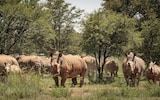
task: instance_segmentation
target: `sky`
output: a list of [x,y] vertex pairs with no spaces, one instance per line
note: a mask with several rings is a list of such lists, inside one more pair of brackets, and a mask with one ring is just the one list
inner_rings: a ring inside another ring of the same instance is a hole
[[86,13],[90,13],[94,11],[94,10],[98,10],[101,6],[102,0],[65,0],[65,2],[70,3],[74,6],[76,6],[76,7],[81,9],[86,11],[84,12]]
[[[73,6],[77,6],[75,7],[78,8],[85,11],[84,12],[82,15],[83,18],[83,15],[91,13],[96,10],[99,10],[97,9],[101,8],[101,3],[104,1],[102,0],[65,0],[66,3],[70,3],[72,7]],[[80,32],[80,25],[76,24],[78,25],[75,25],[74,29],[78,32]],[[40,1],[44,2],[47,0],[42,0]]]
[[[81,9],[86,11],[84,12],[86,13],[90,13],[94,11],[94,10],[98,10],[101,6],[101,4],[103,0],[65,0],[66,3],[70,3],[72,6],[76,6],[76,7]],[[44,2],[47,0],[41,0],[40,1]]]
[[[94,10],[98,10],[101,6],[102,0],[65,0],[66,3],[70,3],[72,6],[76,6],[76,8],[78,8],[82,10],[85,10],[83,14],[82,15],[82,19],[84,15],[87,14],[88,14],[94,11]],[[80,24],[76,24],[74,27],[74,28],[77,32],[81,32],[81,28]]]

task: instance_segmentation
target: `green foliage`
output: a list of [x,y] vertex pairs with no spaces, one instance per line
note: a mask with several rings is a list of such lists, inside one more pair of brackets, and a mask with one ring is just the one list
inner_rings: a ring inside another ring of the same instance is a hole
[[71,40],[67,40],[69,41],[68,45],[66,45],[64,49],[67,53],[76,54],[82,54],[82,48],[80,44],[81,44],[82,39],[82,35],[83,34],[74,32],[69,35],[70,39]]
[[132,38],[133,39],[129,34],[134,34],[134,20],[130,19],[125,16],[121,14],[117,14],[113,12],[107,11],[109,12],[95,12],[95,13],[90,15],[88,19],[83,23],[85,28],[84,29],[83,39],[84,41],[84,48],[87,52],[91,52],[93,53],[96,51],[100,49],[104,51],[107,49],[107,56],[116,55],[120,54],[124,51],[122,47],[126,46],[128,42],[132,42],[134,41],[130,39]]
[[0,37],[0,44],[1,50],[3,49],[6,53],[10,52],[13,47],[24,37],[25,30],[26,32],[27,30],[29,26],[28,26],[31,21],[30,18],[31,20],[32,13],[32,9],[27,8],[25,5],[21,4],[12,5],[10,4],[6,4],[2,6],[0,6],[0,11],[2,15],[2,17],[0,19],[1,26],[0,31],[1,36]]
[[160,10],[159,8],[160,6],[156,4],[159,4],[160,2],[159,0],[151,0],[153,1],[149,0],[117,0],[119,1],[115,0],[103,0],[105,1],[102,5],[104,9],[108,10],[112,10],[118,13],[123,13],[131,17],[132,17],[137,13],[135,12],[139,12],[144,15],[145,19],[150,19],[158,17],[160,17]]
[[[94,56],[99,60],[96,62],[100,62],[101,63],[97,66],[101,67],[103,74],[103,67],[105,63],[105,59],[108,57],[113,56],[119,56],[123,54],[123,52],[128,50],[128,46],[130,46],[130,48],[129,49],[134,47],[129,43],[137,44],[138,42],[133,39],[138,37],[137,36],[135,32],[135,20],[132,19],[122,14],[118,14],[114,12],[110,11],[95,11],[95,12],[89,15],[88,14],[88,18],[82,22],[84,27],[83,34],[83,49],[86,53],[90,54],[94,54]],[[100,72],[100,70],[98,71]],[[100,73],[99,74],[100,77]]]
[[146,61],[149,62],[150,60],[155,61],[159,64],[160,64],[159,58],[160,60],[160,53],[159,55],[160,49],[159,50],[160,46],[160,24],[159,26],[160,20],[158,19],[152,19],[154,20],[145,21],[142,25],[142,37],[144,38],[143,40],[143,44],[142,48],[144,53],[143,55]]
[[6,4],[4,3],[13,4],[11,5],[19,3],[23,0],[1,0],[0,3],[1,4]]
[[[1,2],[0,11],[0,51],[7,54],[16,53],[22,54],[41,53],[48,55],[51,50],[63,50],[67,52],[76,53],[80,53],[81,51],[79,44],[80,39],[80,35],[73,34],[76,33],[73,28],[74,24],[78,21],[76,20],[81,14],[82,10],[78,9],[74,6],[70,6],[70,4],[65,3],[64,0],[50,0],[46,3],[48,4],[43,4],[39,5],[38,2],[40,0],[25,0],[20,2],[19,0],[5,0]],[[73,39],[72,40],[72,36],[77,38]],[[76,45],[75,43],[76,40]]]
[[[120,13],[126,15],[131,18],[133,18],[136,13],[138,12],[144,16],[141,19],[137,20],[133,27],[134,27],[134,29],[135,31],[133,33],[129,33],[128,37],[130,37],[129,42],[128,40],[128,45],[123,47],[124,50],[127,51],[133,51],[138,53],[144,58],[147,63],[151,60],[158,61],[156,62],[160,63],[158,59],[159,59],[159,41],[158,43],[159,37],[159,29],[160,27],[158,23],[159,23],[160,13],[160,8],[159,10],[160,5],[158,5],[160,2],[159,0],[130,0],[118,0],[120,1],[114,0],[104,0],[103,4],[102,5],[104,9],[104,11],[109,10],[111,10],[117,13]],[[131,29],[127,29],[128,31]],[[135,29],[136,28],[137,28],[136,31]]]
[[[72,44],[76,42],[77,41],[72,41],[72,37],[71,37],[75,32],[73,28],[76,22],[77,22],[76,18],[77,20],[80,16],[82,12],[82,10],[78,9],[74,6],[69,6],[71,5],[67,3],[63,0],[48,0],[46,7],[48,8],[50,9],[48,9],[51,15],[50,19],[52,24],[52,26],[54,30],[56,35],[55,39],[52,44],[53,45],[55,50],[59,50],[72,52],[74,52],[69,49],[72,48]],[[80,48],[76,49],[76,50],[80,50],[78,49]],[[74,46],[73,47],[75,50]]]
[[[50,15],[48,11],[44,11],[40,10],[43,8],[40,7],[38,8],[33,12],[35,13],[33,17],[34,17],[34,22],[30,24],[29,32],[27,33],[27,37],[30,41],[31,42],[26,41],[26,44],[24,48],[26,48],[27,47],[29,51],[28,52],[26,51],[27,54],[33,52],[39,53],[43,53],[48,54],[48,50],[49,50],[53,49],[52,44],[52,42],[55,38],[55,31],[53,29],[49,19]],[[32,46],[31,45],[30,47],[31,43],[33,43]]]
[[1,15],[0,22],[1,23],[0,28],[1,32],[0,33],[1,34],[0,39],[0,50],[4,51],[4,53],[14,53],[16,52],[20,54],[25,53],[29,54],[33,52],[39,53],[43,52],[44,53],[48,53],[47,50],[52,48],[51,44],[54,39],[55,35],[54,34],[54,29],[53,31],[49,18],[50,20],[49,15],[50,15],[46,10],[42,10],[42,6],[38,6],[37,3],[39,1],[35,0],[33,1],[23,1],[23,2],[12,5],[9,3],[3,4],[5,5],[0,6],[0,10],[2,17]]

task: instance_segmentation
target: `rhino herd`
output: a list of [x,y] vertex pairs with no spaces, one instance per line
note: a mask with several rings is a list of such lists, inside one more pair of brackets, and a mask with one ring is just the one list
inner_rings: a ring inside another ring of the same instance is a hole
[[[77,77],[79,74],[80,78],[80,83],[79,87],[82,87],[84,83],[84,78],[90,73],[97,73],[97,63],[95,58],[91,56],[83,56],[68,54],[67,55],[63,54],[62,53],[57,51],[57,52],[51,54],[49,58],[48,57],[40,56],[30,56],[22,55],[15,57],[8,55],[0,54],[0,71],[1,81],[7,80],[6,79],[9,73],[17,73],[21,75],[26,72],[33,71],[41,75],[45,73],[50,73],[55,81],[55,84],[58,88],[59,84],[59,75],[61,78],[61,86],[65,87],[65,83],[68,77],[72,79],[72,85],[70,86],[74,87],[77,83]],[[160,80],[160,67],[153,62],[151,61],[149,65],[147,67],[146,65],[144,61],[144,60],[139,57],[137,57],[135,53],[131,52],[127,54],[123,62],[122,63],[122,69],[124,77],[126,81],[127,86],[138,86],[140,81],[141,76],[145,76],[149,83],[153,83],[156,84],[158,80],[159,82]],[[113,60],[108,60],[108,58],[105,62],[104,67],[105,73],[111,77],[118,77],[118,72],[119,68],[117,62]]]

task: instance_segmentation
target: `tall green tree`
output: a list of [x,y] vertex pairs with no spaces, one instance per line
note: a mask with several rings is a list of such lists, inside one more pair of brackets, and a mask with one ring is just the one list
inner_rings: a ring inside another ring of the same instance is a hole
[[31,14],[32,10],[33,9],[28,9],[25,5],[18,3],[12,4],[14,3],[9,4],[11,3],[7,3],[0,6],[1,18],[0,19],[1,27],[0,25],[1,29],[0,33],[1,31],[0,35],[1,33],[0,40],[0,47],[1,51],[6,52],[4,53],[9,53],[14,46],[24,37],[24,33],[28,30],[31,17],[32,13]]
[[142,49],[144,53],[143,56],[145,60],[146,62],[147,60],[147,64],[151,61],[156,61],[158,65],[159,63],[160,65],[160,60],[159,62],[160,56],[160,26],[159,22],[160,24],[160,19],[152,19],[154,20],[145,21],[142,25],[142,37],[144,38],[142,48],[140,49]]
[[102,5],[104,9],[108,10],[112,10],[116,12],[125,14],[131,17],[132,17],[137,13],[135,12],[139,12],[144,15],[145,19],[153,18],[158,17],[160,17],[160,1],[158,0],[102,0],[105,2]]
[[[19,54],[26,53],[30,53],[34,52],[37,53],[41,52],[45,52],[48,50],[44,50],[51,47],[50,44],[51,43],[50,41],[54,39],[54,31],[52,30],[50,22],[48,16],[49,15],[47,11],[42,10],[42,8],[39,4],[38,6],[38,0],[26,0],[19,2],[14,3],[13,4],[13,0],[6,0],[9,1],[4,3],[0,6],[0,15],[1,13],[0,22],[0,35],[1,33],[0,40],[0,50],[4,53],[10,54],[11,53],[21,53]],[[12,1],[12,2],[8,2],[10,1]],[[17,1],[19,0],[14,0]]]
[[[136,35],[138,36],[134,39],[138,41],[139,41],[138,45],[136,44],[130,43],[134,45],[134,48],[129,50],[135,51],[141,55],[147,62],[152,59],[158,61],[156,60],[160,57],[156,56],[158,54],[159,50],[156,48],[157,46],[151,49],[150,47],[153,47],[153,45],[157,44],[154,40],[159,37],[159,32],[158,28],[160,28],[159,25],[156,24],[160,17],[160,0],[117,0],[102,0],[104,1],[102,5],[104,10],[111,10],[117,13],[121,13],[130,17],[133,18],[136,14],[138,11],[141,15],[142,13],[143,18],[138,19],[135,27],[137,28]],[[153,36],[155,36],[154,38],[153,40]],[[155,34],[157,35],[152,35]],[[126,48],[128,48],[127,46]],[[137,38],[138,37],[140,38]],[[143,42],[140,42],[141,41]]]
[[98,74],[103,73],[103,69],[105,62],[106,57],[115,56],[122,54],[124,52],[125,48],[125,46],[127,46],[129,42],[134,42],[132,38],[131,40],[130,37],[129,33],[134,33],[134,21],[126,16],[122,15],[123,14],[118,14],[111,11],[95,11],[95,12],[89,15],[88,15],[87,19],[83,21],[84,28],[83,32],[83,48],[87,53],[92,54],[96,57],[98,61],[96,62],[100,62],[97,68],[99,72],[100,73]]
[[[52,16],[50,19],[54,30],[56,34],[56,37],[54,43],[53,41],[53,45],[56,51],[57,50],[67,50],[66,46],[68,48],[71,43],[72,38],[71,37],[73,31],[74,33],[74,28],[73,28],[76,22],[76,20],[78,17],[79,19],[82,12],[82,10],[78,9],[74,6],[72,6],[64,1],[65,0],[48,0],[47,4],[46,8],[47,7],[50,12]],[[68,49],[69,51],[69,48]]]

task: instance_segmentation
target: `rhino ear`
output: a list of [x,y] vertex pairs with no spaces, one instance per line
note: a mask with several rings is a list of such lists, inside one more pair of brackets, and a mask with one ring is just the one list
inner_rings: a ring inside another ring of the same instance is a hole
[[135,57],[136,55],[135,51],[134,53],[133,53]]
[[62,57],[62,52],[59,52],[59,57]]
[[50,57],[54,56],[53,55],[52,51],[50,54]]
[[153,63],[156,64],[155,60]]
[[16,60],[19,60],[20,58],[20,56],[18,56],[17,55]]
[[5,61],[4,65],[6,66],[7,64]]
[[133,54],[133,58],[132,61],[134,61],[136,55],[135,51]]
[[126,58],[128,56],[128,52],[126,52],[125,54]]

